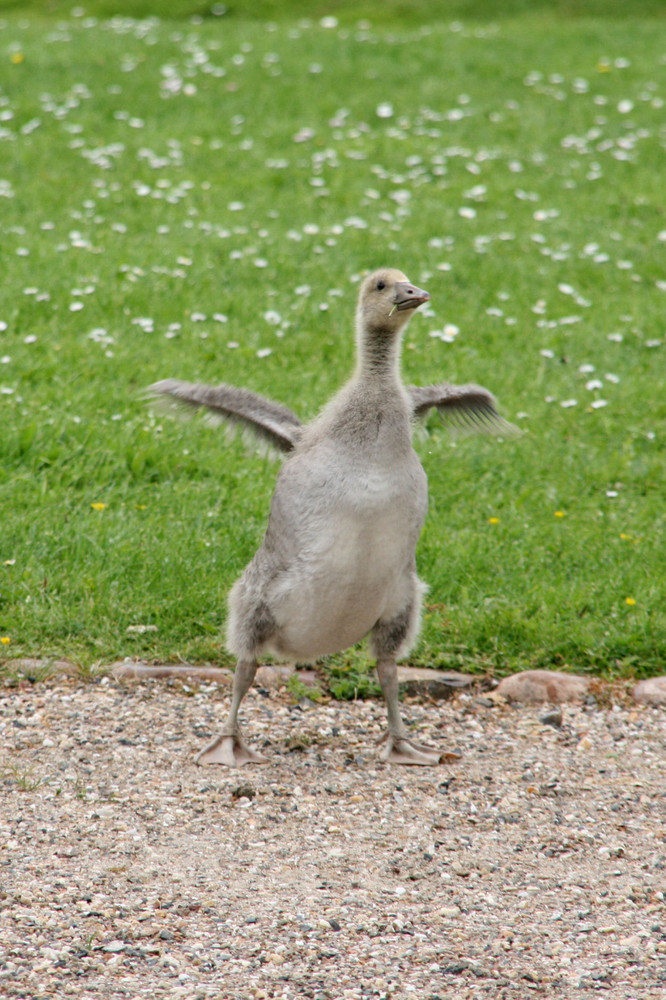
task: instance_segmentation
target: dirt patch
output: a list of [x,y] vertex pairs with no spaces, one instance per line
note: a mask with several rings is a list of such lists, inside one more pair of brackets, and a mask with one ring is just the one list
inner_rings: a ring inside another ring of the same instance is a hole
[[663,708],[617,705],[563,706],[561,722],[543,721],[543,706],[511,707],[463,693],[442,705],[407,703],[404,712],[419,739],[463,754],[458,764],[412,769],[381,765],[374,744],[385,723],[381,702],[291,705],[286,693],[251,692],[242,709],[246,736],[271,762],[237,771],[195,767],[192,760],[224,718],[229,693],[211,684],[113,681],[84,684],[64,677],[1,691],[2,805],[0,812],[0,993],[9,997],[241,999],[252,998],[426,998],[571,997],[662,998],[666,993],[666,713]]

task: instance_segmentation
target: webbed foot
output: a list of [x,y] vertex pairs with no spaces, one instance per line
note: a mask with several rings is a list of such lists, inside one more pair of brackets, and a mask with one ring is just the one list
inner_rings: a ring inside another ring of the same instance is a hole
[[432,766],[440,763],[442,755],[438,750],[425,744],[420,743],[407,737],[396,736],[388,732],[379,740],[384,745],[380,753],[380,758],[387,763],[410,765]]
[[219,764],[231,767],[238,767],[251,763],[261,764],[268,763],[267,759],[255,751],[246,744],[239,732],[231,733],[224,733],[218,736],[206,747],[199,753],[195,760],[197,765]]

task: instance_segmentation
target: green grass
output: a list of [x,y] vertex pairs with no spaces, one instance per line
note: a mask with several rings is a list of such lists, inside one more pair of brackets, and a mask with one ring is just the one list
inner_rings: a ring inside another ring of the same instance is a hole
[[[351,370],[354,276],[388,261],[431,290],[433,309],[410,324],[402,365],[407,381],[479,381],[497,393],[504,413],[526,430],[518,441],[450,440],[435,418],[417,445],[430,479],[431,507],[417,556],[421,575],[430,584],[423,635],[412,662],[500,673],[527,666],[569,667],[614,677],[663,672],[666,656],[664,508],[664,323],[666,252],[663,182],[665,74],[661,24],[637,14],[664,8],[622,5],[628,19],[567,17],[573,5],[494,5],[405,3],[362,8],[371,25],[357,29],[338,3],[321,4],[316,14],[340,16],[341,28],[298,23],[306,5],[292,4],[274,25],[247,16],[241,3],[219,17],[183,0],[160,8],[175,20],[102,19],[113,12],[148,14],[148,4],[81,3],[82,11],[54,2],[0,6],[0,224],[2,263],[0,354],[0,615],[1,657],[66,655],[85,667],[129,655],[228,662],[223,646],[226,593],[261,538],[277,466],[199,421],[183,423],[150,416],[140,396],[143,386],[167,376],[240,384],[282,400],[309,419]],[[363,651],[335,659],[334,671],[347,664],[360,684],[368,659]],[[460,328],[454,343],[430,336],[448,323]],[[136,624],[155,625],[157,632],[127,633]],[[595,14],[591,1],[574,13]]]
[[163,20],[193,19],[199,21],[222,17],[231,20],[273,21],[298,20],[316,21],[326,17],[335,17],[342,24],[356,24],[367,19],[373,24],[387,24],[394,27],[453,20],[457,18],[485,22],[512,17],[535,16],[571,19],[588,17],[622,19],[633,17],[663,17],[666,13],[666,6],[662,0],[483,0],[382,0],[359,0],[351,5],[348,0],[229,0],[225,4],[208,0],[123,0],[86,0],[74,8],[70,0],[0,0],[0,12],[14,12],[48,19],[76,17],[94,17],[107,18],[119,16],[138,18],[158,16]]

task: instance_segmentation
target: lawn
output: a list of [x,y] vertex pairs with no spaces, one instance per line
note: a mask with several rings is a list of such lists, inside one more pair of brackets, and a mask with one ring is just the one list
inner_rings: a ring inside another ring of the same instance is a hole
[[[238,384],[266,393],[310,419],[344,380],[353,364],[353,311],[358,278],[366,270],[388,262],[431,291],[432,303],[410,324],[402,364],[407,382],[478,381],[496,393],[503,413],[524,430],[518,440],[452,439],[434,416],[416,442],[430,481],[431,507],[418,552],[419,573],[429,586],[423,632],[412,663],[500,674],[530,666],[556,666],[613,677],[662,673],[666,664],[665,395],[666,218],[664,204],[666,65],[661,4],[605,5],[620,17],[600,17],[600,3],[273,4],[207,6],[181,2],[12,3],[0,2],[0,224],[3,276],[0,303],[0,662],[24,656],[69,657],[86,669],[124,656],[229,663],[223,644],[226,593],[261,539],[277,464],[200,420],[185,423],[150,413],[140,393],[164,376]],[[368,658],[363,648],[335,659],[330,669],[364,672]]]

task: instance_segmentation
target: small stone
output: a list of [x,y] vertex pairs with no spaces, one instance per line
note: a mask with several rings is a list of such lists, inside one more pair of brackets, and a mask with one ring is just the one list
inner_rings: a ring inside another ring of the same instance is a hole
[[640,949],[641,945],[641,939],[639,935],[635,934],[621,938],[618,944],[622,947],[634,950]]
[[643,680],[637,683],[633,689],[632,694],[633,698],[640,703],[651,705],[661,705],[666,704],[666,676],[661,676]]
[[266,665],[259,667],[256,671],[255,682],[258,686],[272,690],[284,687],[295,672],[294,667],[289,665]]
[[562,712],[560,708],[554,708],[547,711],[540,716],[539,720],[542,724],[551,726],[557,728],[561,727],[563,718]]
[[590,683],[589,678],[578,675],[546,670],[528,670],[503,678],[496,690],[496,694],[505,698],[509,701],[528,703],[537,703],[544,702],[559,703],[579,700],[585,696]]
[[402,693],[414,697],[425,697],[437,700],[446,700],[452,698],[456,692],[471,687],[473,680],[471,676],[453,671],[448,672],[431,669],[406,666],[398,666],[398,683]]
[[102,950],[107,953],[118,953],[124,950],[125,946],[125,942],[119,939],[115,939],[102,946]]
[[255,797],[256,793],[255,789],[249,784],[243,784],[234,788],[231,793],[232,799],[238,800],[242,798],[251,800]]
[[76,849],[72,846],[65,846],[60,848],[55,851],[56,856],[64,858],[73,858],[77,857],[77,853]]
[[456,863],[451,866],[451,871],[456,875],[461,878],[468,878],[471,873],[469,868],[463,865]]
[[147,678],[160,679],[179,678],[212,681],[230,684],[233,676],[232,671],[226,668],[218,668],[211,665],[205,666],[197,666],[186,664],[173,665],[167,664],[149,664],[142,661],[135,661],[128,658],[124,660],[113,663],[107,668],[115,679],[142,679]]

